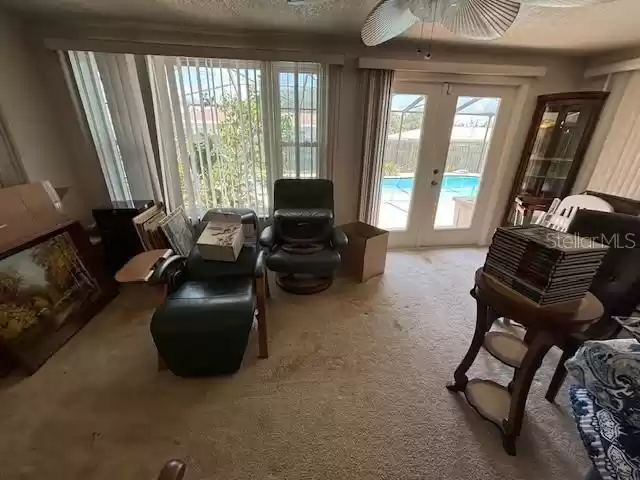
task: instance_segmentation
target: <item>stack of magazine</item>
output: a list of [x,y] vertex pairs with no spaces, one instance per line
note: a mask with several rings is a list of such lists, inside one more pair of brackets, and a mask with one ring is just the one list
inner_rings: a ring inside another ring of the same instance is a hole
[[557,231],[538,225],[501,227],[495,232],[484,266],[484,272],[504,284],[542,306],[551,305],[580,299],[586,294],[608,248],[608,247],[591,239]]
[[133,218],[133,223],[142,244],[145,250],[162,249],[168,247],[168,242],[161,228],[161,223],[167,216],[162,206],[155,205]]

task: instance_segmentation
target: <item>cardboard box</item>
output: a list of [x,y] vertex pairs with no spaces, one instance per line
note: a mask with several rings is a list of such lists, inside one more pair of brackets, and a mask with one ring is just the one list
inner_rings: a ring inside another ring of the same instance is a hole
[[362,222],[354,222],[340,226],[350,241],[342,253],[343,265],[348,274],[357,280],[363,282],[375,276],[383,273],[385,268],[389,232],[384,230]]
[[235,262],[242,248],[244,241],[244,233],[240,215],[219,213],[215,215],[214,220],[209,221],[196,242],[202,256],[205,260]]

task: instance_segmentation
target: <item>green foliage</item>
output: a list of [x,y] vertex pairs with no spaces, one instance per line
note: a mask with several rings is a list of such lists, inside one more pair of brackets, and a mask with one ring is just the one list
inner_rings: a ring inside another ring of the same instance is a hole
[[399,133],[402,124],[402,132],[406,132],[412,130],[420,129],[422,124],[423,112],[408,112],[403,115],[399,112],[391,112],[389,119],[388,134]]
[[383,164],[383,176],[398,176],[400,173],[398,166],[394,163],[390,162]]
[[[225,93],[215,107],[210,99],[203,98],[204,104],[216,109],[214,120],[216,124],[215,131],[200,132],[199,137],[192,143],[189,153],[191,162],[197,172],[198,200],[201,205],[214,206],[237,207],[260,204],[260,199],[256,197],[255,189],[260,197],[267,180],[267,167],[265,157],[260,99],[256,91],[249,85],[247,98],[240,98],[236,94]],[[281,139],[285,141],[293,140],[294,119],[291,114],[281,113]],[[181,185],[185,204],[188,204],[183,169],[180,165]]]
[[[249,90],[248,98],[241,99],[237,96],[226,93],[218,103],[216,113],[217,127],[215,132],[201,132],[199,138],[195,139],[190,151],[191,164],[196,166],[199,202],[204,205],[242,206],[250,202],[249,196],[255,182],[260,182],[267,171],[261,144],[262,130],[258,99],[255,91]],[[205,104],[212,104],[208,99],[204,99]]]

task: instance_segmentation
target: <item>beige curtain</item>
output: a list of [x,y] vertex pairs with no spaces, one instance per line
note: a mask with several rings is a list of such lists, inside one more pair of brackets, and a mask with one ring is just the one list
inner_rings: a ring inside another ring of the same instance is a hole
[[587,188],[592,190],[619,196],[640,200],[640,70],[632,73],[625,88],[621,102],[616,112],[598,159],[595,169]]
[[361,73],[360,85],[365,96],[364,103],[365,107],[364,114],[363,142],[362,149],[363,154],[359,209],[358,217],[361,221],[376,225],[378,218],[380,188],[384,150],[387,131],[387,124],[391,100],[391,91],[394,71],[388,70],[365,69]]
[[321,73],[322,79],[320,83],[319,100],[320,105],[319,112],[321,125],[326,127],[319,129],[319,148],[320,146],[319,158],[326,161],[320,163],[321,170],[319,175],[323,178],[333,179],[333,177],[339,131],[339,119],[340,93],[342,88],[343,70],[343,65],[323,65]]

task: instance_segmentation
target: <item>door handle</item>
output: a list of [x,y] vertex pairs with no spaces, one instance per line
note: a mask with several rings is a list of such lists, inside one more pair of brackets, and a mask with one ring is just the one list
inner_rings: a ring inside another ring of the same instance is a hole
[[435,180],[432,180],[431,183],[432,186],[437,186],[438,184],[439,183]]

